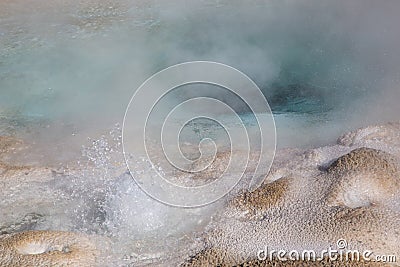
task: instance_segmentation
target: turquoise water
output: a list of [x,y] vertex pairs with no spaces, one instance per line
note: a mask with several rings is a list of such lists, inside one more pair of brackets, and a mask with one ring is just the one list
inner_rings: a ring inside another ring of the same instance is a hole
[[[114,3],[86,1],[76,5],[57,2],[39,1],[35,9],[29,9],[29,5],[18,1],[10,2],[1,2],[0,107],[0,118],[4,122],[1,131],[5,134],[10,130],[8,124],[16,123],[14,131],[23,131],[17,127],[31,123],[38,126],[37,133],[45,132],[44,140],[60,139],[60,132],[83,137],[77,143],[81,142],[90,134],[96,134],[121,121],[128,101],[135,89],[152,74],[173,64],[193,60],[210,60],[228,64],[244,72],[258,84],[268,99],[274,113],[299,115],[310,114],[331,122],[342,130],[379,120],[392,119],[394,112],[389,104],[383,111],[376,107],[380,102],[387,103],[398,92],[397,85],[399,78],[397,29],[393,26],[397,19],[394,12],[398,3],[390,2],[380,5],[370,0],[364,8],[368,15],[361,15],[357,2],[340,4],[327,3],[263,1],[252,1],[247,3],[224,1],[202,1],[185,5],[179,2],[166,3],[161,1],[143,2],[118,1]],[[367,119],[362,115],[367,112],[374,115]],[[50,138],[53,127],[56,137]]]

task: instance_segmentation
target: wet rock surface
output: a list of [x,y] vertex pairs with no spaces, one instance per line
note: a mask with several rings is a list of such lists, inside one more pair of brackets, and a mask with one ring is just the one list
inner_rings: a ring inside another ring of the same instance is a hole
[[[368,127],[348,134],[353,141],[344,143],[341,138],[337,144],[308,150],[294,149],[279,150],[271,170],[260,187],[252,191],[237,190],[212,218],[206,229],[185,237],[187,246],[173,255],[130,253],[136,265],[144,264],[199,266],[219,265],[224,266],[340,266],[340,262],[332,262],[327,259],[317,262],[287,261],[262,261],[257,259],[257,251],[266,247],[276,250],[314,250],[318,252],[329,247],[335,248],[338,239],[345,239],[350,250],[371,250],[377,255],[398,255],[398,229],[400,225],[398,166],[400,151],[400,140],[395,138],[400,130],[399,124],[393,123],[385,125]],[[16,252],[8,248],[9,237],[21,233],[21,239],[29,230],[40,230],[32,236],[43,236],[42,241],[54,235],[48,229],[69,231],[73,228],[85,233],[100,233],[111,211],[101,208],[106,199],[102,188],[97,192],[85,191],[85,182],[81,181],[82,190],[75,189],[81,169],[57,170],[49,167],[21,166],[4,163],[0,166],[1,200],[0,245],[8,256],[8,262],[17,262],[21,260]],[[1,157],[6,157],[19,142],[3,139]],[[105,252],[106,259],[95,259],[95,265],[104,266],[109,260],[120,256],[110,250]],[[45,262],[52,253],[67,253],[58,247],[56,251],[34,256]],[[383,266],[379,263],[353,262],[351,266]],[[62,242],[70,240],[70,232],[56,237]],[[363,133],[372,127],[379,140]],[[76,257],[69,261],[61,257],[66,262],[79,262],[82,258]],[[92,263],[93,255],[90,251],[90,261],[83,260],[81,264]],[[226,154],[221,154],[221,163],[226,161]],[[78,197],[88,195],[89,202]],[[54,224],[55,218],[59,218],[59,224]],[[74,226],[83,222],[79,229]],[[127,172],[119,168],[116,172]],[[210,171],[205,179],[213,175]],[[92,239],[97,246],[98,239]]]
[[[337,145],[307,150],[287,149],[279,151],[270,173],[261,187],[251,192],[245,192],[235,197],[217,214],[205,233],[201,234],[191,256],[184,261],[183,266],[207,266],[207,264],[225,266],[343,266],[343,262],[326,259],[314,262],[304,261],[278,261],[275,254],[274,261],[257,259],[257,252],[267,247],[271,250],[300,251],[313,249],[317,253],[330,247],[335,248],[337,240],[346,240],[346,250],[371,250],[376,255],[399,255],[398,245],[399,239],[397,230],[400,225],[399,195],[400,189],[398,168],[400,147],[400,141],[397,137],[400,132],[400,126],[397,122],[384,125],[364,128],[347,134],[340,138]],[[380,262],[361,262],[346,262],[346,266],[387,266]]]

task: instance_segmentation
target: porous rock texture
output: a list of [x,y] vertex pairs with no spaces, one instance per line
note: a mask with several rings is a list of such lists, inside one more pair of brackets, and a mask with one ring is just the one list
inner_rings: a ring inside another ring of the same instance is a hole
[[[226,205],[215,214],[205,230],[195,236],[192,248],[185,249],[172,260],[185,266],[384,266],[384,263],[331,261],[325,258],[321,261],[286,261],[257,259],[257,252],[264,249],[292,251],[314,250],[318,253],[329,248],[337,249],[337,240],[347,241],[346,249],[363,251],[370,250],[375,255],[399,255],[400,201],[399,193],[400,123],[391,123],[383,125],[366,127],[344,135],[333,145],[306,150],[296,149],[283,149],[278,151],[271,169],[260,187],[252,191],[243,191],[232,195]],[[0,212],[0,266],[105,266],[97,259],[98,251],[91,238],[77,233],[54,231],[27,231],[31,229],[46,229],[45,218],[61,216],[66,206],[59,206],[58,197],[69,193],[59,189],[66,187],[56,171],[46,167],[20,166],[2,161],[0,156],[1,207]],[[0,139],[2,154],[19,144],[7,138]],[[64,230],[68,222],[61,222],[57,229]],[[170,262],[160,265],[172,266]],[[8,207],[19,207],[15,211]],[[36,195],[40,190],[41,196]]]
[[23,266],[27,267],[44,266],[80,266],[84,267],[95,266],[96,262],[97,250],[93,243],[85,235],[70,232],[52,231],[28,231],[4,235],[0,235],[0,266],[7,267],[12,267]]
[[[41,166],[27,166],[8,161],[10,153],[21,148],[23,141],[10,137],[0,137],[0,244],[0,267],[58,266],[104,266],[100,264],[101,253],[108,244],[106,238],[67,231],[70,223],[69,221],[63,221],[64,213],[68,205],[59,201],[60,193],[56,186],[58,178],[57,172],[50,168]],[[56,227],[63,231],[43,230],[49,227],[47,221],[50,217],[59,218],[60,224],[49,228]],[[101,247],[96,246],[101,243]]]
[[365,262],[353,261],[349,262],[331,261],[325,257],[320,261],[280,261],[274,256],[272,261],[259,259],[256,254],[262,250],[276,250],[295,251],[314,250],[317,254],[329,248],[339,249],[337,242],[344,239],[346,243],[344,250],[357,250],[361,253],[367,250],[372,251],[372,259],[378,255],[390,255],[399,256],[400,202],[399,162],[400,148],[400,123],[390,123],[383,125],[366,127],[344,135],[338,139],[338,144],[308,150],[286,149],[278,151],[273,165],[262,186],[251,192],[243,192],[231,199],[224,209],[216,214],[204,233],[199,234],[190,256],[183,261],[182,266],[362,266],[384,266],[397,263]]

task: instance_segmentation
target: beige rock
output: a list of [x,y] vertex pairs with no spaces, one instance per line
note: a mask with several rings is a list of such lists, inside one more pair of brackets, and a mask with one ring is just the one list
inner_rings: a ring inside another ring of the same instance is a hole
[[[338,240],[343,239],[347,242],[346,249],[357,250],[361,252],[368,250],[373,251],[373,255],[400,255],[399,243],[400,213],[398,206],[400,202],[399,143],[397,137],[400,132],[399,124],[388,124],[359,130],[342,138],[337,145],[307,150],[288,149],[277,152],[277,156],[270,173],[266,178],[264,185],[251,192],[244,192],[236,196],[217,215],[197,241],[191,254],[184,262],[183,266],[231,266],[235,265],[246,266],[344,266],[342,262],[330,262],[326,259],[314,263],[298,261],[257,261],[257,252],[266,247],[272,250],[298,251],[313,250],[318,253],[330,247],[336,248]],[[345,266],[386,266],[382,263],[354,262]]]
[[27,231],[23,232],[0,236],[0,266],[7,267],[12,267],[23,266],[27,267],[32,266],[80,266],[84,267],[95,266],[96,262],[96,257],[98,253],[94,245],[87,236],[80,234],[70,232],[52,231]]

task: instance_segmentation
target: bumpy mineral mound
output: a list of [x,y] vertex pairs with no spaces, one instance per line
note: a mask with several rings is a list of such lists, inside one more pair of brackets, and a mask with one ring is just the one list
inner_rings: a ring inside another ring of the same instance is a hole
[[[325,256],[319,261],[282,261],[275,256],[271,259],[259,259],[259,251],[314,251],[317,255],[330,248],[343,251],[356,250],[360,252],[372,251],[371,260],[380,255],[392,260],[399,255],[400,201],[399,163],[400,151],[400,124],[393,123],[380,126],[372,126],[349,133],[340,138],[337,144],[308,150],[286,149],[278,151],[271,170],[260,187],[252,191],[235,191],[221,210],[217,212],[204,231],[194,236],[193,247],[181,251],[181,255],[174,255],[172,262],[160,262],[159,265],[170,266],[179,263],[185,266],[334,266],[383,266],[383,263],[355,261],[347,262],[330,260]],[[26,231],[32,229],[47,229],[47,218],[62,218],[63,223],[53,229],[65,230],[69,222],[62,216],[69,207],[57,201],[59,196],[68,196],[68,176],[59,174],[50,168],[18,166],[4,162],[0,167],[1,199],[0,208],[0,266],[105,266],[104,262],[96,261],[98,251],[94,245],[99,243],[84,235],[67,232],[49,231]],[[10,152],[15,143],[5,146],[3,155]],[[223,165],[227,160],[227,154],[218,154]],[[215,163],[214,170],[219,170],[221,166]],[[13,199],[7,196],[22,196]],[[209,176],[213,178],[214,174],[210,171]],[[3,144],[9,142],[3,138]],[[14,210],[8,207],[19,207]],[[85,218],[89,223],[91,218]]]
[[94,266],[96,263],[96,256],[97,252],[96,248],[89,238],[83,235],[69,232],[49,231],[29,231],[5,235],[0,236],[0,266],[8,267],[21,266],[82,266]]
[[57,218],[60,222],[60,230],[68,230],[69,221],[63,220],[63,215],[67,209],[66,203],[61,203],[56,186],[57,172],[47,167],[19,165],[8,161],[11,154],[23,147],[23,141],[11,137],[0,137],[0,183],[2,187],[0,194],[0,266],[4,267],[35,266],[96,266],[99,253],[95,245],[101,242],[104,246],[108,245],[105,239],[66,231],[30,231],[34,229],[49,229],[48,218]]
[[400,185],[398,168],[396,158],[389,154],[379,150],[368,148],[360,148],[354,150],[347,154],[337,159],[327,170],[329,174],[333,176],[334,183],[331,187],[331,192],[330,199],[333,205],[344,205],[353,208],[370,205],[383,204],[396,197],[399,192]]
[[336,173],[340,175],[351,172],[380,173],[386,173],[390,175],[397,175],[396,158],[385,152],[375,149],[362,147],[354,150],[349,153],[345,155],[340,157],[332,163],[327,170],[328,172],[332,173]]
[[[392,123],[386,125],[369,127],[347,134],[339,140],[338,144],[304,151],[292,149],[278,151],[276,159],[269,174],[261,187],[251,192],[243,192],[232,199],[214,218],[205,232],[199,237],[191,255],[184,261],[183,266],[231,266],[235,265],[246,266],[382,266],[390,263],[374,262],[381,255],[396,256],[400,255],[399,243],[400,211],[398,204],[400,203],[400,178],[399,171],[400,139],[396,139],[400,132],[399,124]],[[283,261],[274,256],[264,260],[259,258],[259,251],[295,251],[300,252],[312,250],[318,254],[330,248],[340,251],[357,250],[361,253],[372,250],[371,262],[354,260],[350,262],[333,261],[321,256],[321,261]]]

